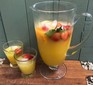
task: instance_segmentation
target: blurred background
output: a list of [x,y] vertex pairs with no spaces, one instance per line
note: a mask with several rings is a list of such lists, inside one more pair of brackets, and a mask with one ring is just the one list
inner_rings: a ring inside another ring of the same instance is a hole
[[[10,40],[21,40],[24,44],[24,46],[30,46],[36,48],[38,51],[36,40],[34,29],[33,18],[32,12],[30,8],[29,7],[33,5],[35,3],[41,1],[45,1],[43,0],[0,0],[0,58],[6,57],[2,50],[2,47],[3,43],[4,43]],[[88,40],[80,50],[74,55],[66,58],[66,59],[75,60],[92,61],[93,61],[93,32],[92,32]],[[89,32],[92,26],[90,25],[92,24],[86,23],[84,22],[87,21],[86,17],[82,17],[75,25],[74,27],[74,31],[71,44],[72,45],[78,44],[80,41],[84,39],[84,38],[87,34],[87,32]],[[70,2],[71,2],[77,5],[77,14],[81,15],[81,13],[86,12],[88,12],[92,14],[93,16],[93,4],[92,6],[93,0],[64,0]],[[46,0],[49,1],[51,0]],[[58,0],[60,1],[62,0]]]

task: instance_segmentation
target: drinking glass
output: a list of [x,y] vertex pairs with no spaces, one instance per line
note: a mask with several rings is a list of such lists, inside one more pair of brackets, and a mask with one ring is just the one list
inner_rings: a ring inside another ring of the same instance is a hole
[[[70,2],[62,1],[42,1],[44,2],[39,2],[34,4],[34,5],[30,7],[32,9],[34,20],[35,31],[38,45],[38,48],[42,59],[46,65],[42,64],[40,71],[41,74],[44,78],[49,79],[59,79],[63,77],[66,73],[67,70],[65,65],[64,62],[64,61],[66,57],[68,51],[71,56],[75,50],[75,52],[82,47],[85,42],[89,36],[92,30],[87,34],[85,39],[78,44],[74,46],[70,47],[70,44],[74,27],[74,25],[78,20],[79,18],[76,13],[76,5]],[[88,18],[90,22],[92,22],[92,15],[88,13],[83,13],[80,15]]]
[[9,41],[3,44],[3,50],[10,63],[10,67],[14,67],[13,68],[17,67],[17,64],[14,58],[14,54],[15,52],[18,53],[22,53],[23,47],[23,42],[19,40],[13,40]]
[[16,54],[16,52],[14,57],[17,63],[19,68],[21,71],[22,77],[26,78],[31,77],[33,77],[35,73],[36,60],[37,52],[34,48],[25,48],[21,54]]

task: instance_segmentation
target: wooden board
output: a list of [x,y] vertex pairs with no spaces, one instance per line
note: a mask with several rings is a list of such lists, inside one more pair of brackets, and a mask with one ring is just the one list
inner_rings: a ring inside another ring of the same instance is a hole
[[6,64],[4,64],[2,68],[2,66],[0,66],[0,85],[86,85],[86,77],[90,75],[93,75],[93,71],[88,71],[82,68],[80,62],[78,61],[66,61],[64,62],[67,67],[67,72],[65,76],[61,79],[57,80],[47,80],[42,77],[39,72],[39,67],[40,69],[39,65],[40,67],[40,62],[37,62],[37,66],[36,70],[37,68],[36,72],[37,71],[36,75],[32,78],[22,78],[21,75],[20,70],[16,68],[11,68]]

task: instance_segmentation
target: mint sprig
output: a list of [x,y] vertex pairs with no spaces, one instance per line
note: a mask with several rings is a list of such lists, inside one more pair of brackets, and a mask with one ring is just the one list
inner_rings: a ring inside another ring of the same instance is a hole
[[49,31],[45,33],[48,37],[50,37],[57,31],[54,29],[53,29],[49,30]]
[[61,28],[63,27],[58,27],[60,28],[56,28],[56,32],[62,32],[65,31]]
[[60,27],[58,28],[49,30],[49,31],[45,33],[48,37],[51,37],[54,33],[59,32],[63,32],[64,30]]

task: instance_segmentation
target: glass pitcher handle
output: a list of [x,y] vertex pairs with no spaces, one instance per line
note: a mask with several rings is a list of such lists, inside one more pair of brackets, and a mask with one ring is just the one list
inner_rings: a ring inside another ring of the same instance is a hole
[[[93,30],[92,26],[91,29],[90,30],[84,39],[79,43],[75,45],[71,46],[70,47],[68,50],[66,57],[67,56],[71,56],[75,54],[85,43],[89,37],[91,33]],[[92,25],[93,19],[92,15],[89,13],[82,13],[82,17],[83,15],[85,17],[89,20],[84,22],[92,23],[90,24]]]

